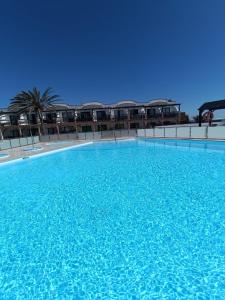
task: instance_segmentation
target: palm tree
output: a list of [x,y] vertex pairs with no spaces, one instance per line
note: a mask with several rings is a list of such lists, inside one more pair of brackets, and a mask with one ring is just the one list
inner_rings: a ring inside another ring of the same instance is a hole
[[28,113],[35,112],[38,116],[40,120],[41,124],[42,133],[44,132],[43,119],[43,111],[50,108],[54,107],[55,102],[59,101],[60,100],[58,95],[53,94],[53,92],[52,88],[48,88],[42,93],[35,87],[32,89],[34,90],[22,91],[13,98],[11,100],[11,104],[9,105],[9,109],[16,112],[21,113],[27,112]]

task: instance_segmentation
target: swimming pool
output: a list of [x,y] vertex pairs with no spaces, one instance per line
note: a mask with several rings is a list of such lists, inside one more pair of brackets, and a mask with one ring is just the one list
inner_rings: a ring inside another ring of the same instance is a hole
[[208,142],[207,147],[185,146],[170,143],[164,144],[156,140],[138,140],[123,142],[103,142],[61,152],[0,167],[0,299],[156,299],[225,299],[225,143],[220,143],[219,149],[215,149],[215,143]]

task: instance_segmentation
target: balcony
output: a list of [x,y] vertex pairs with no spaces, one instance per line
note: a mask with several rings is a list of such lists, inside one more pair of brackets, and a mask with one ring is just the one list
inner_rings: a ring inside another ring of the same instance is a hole
[[20,120],[22,119],[18,120],[18,125],[28,125],[28,120],[24,120],[26,119],[22,120]]
[[47,119],[43,120],[43,123],[46,124],[56,124],[56,119]]
[[44,116],[43,123],[48,124],[56,124],[57,122],[57,114],[55,113],[46,113]]
[[79,112],[77,116],[77,122],[92,122],[93,120],[93,116],[92,112],[88,111],[82,111],[84,112]]
[[110,121],[111,119],[110,115],[106,115],[104,116],[100,116],[98,117],[97,115],[97,121]]
[[178,112],[163,112],[163,116],[166,117],[176,117],[178,114]]
[[157,119],[162,117],[162,114],[160,113],[156,113],[154,114],[147,114],[147,119]]
[[61,114],[59,113],[57,117],[57,121],[60,123],[66,122],[65,123],[75,122],[75,116],[74,112],[66,111],[67,112],[62,112]]
[[68,123],[71,122],[75,122],[75,118],[73,117],[69,118],[63,117],[62,120],[62,122]]
[[130,116],[130,120],[140,120],[145,118],[145,114],[131,114]]
[[18,124],[18,120],[11,120],[10,125],[14,126],[18,126],[19,122]]
[[11,124],[12,123],[8,120],[0,120],[0,126],[10,126]]
[[90,115],[90,117],[86,116],[88,117],[84,117],[78,116],[77,118],[77,122],[88,122],[93,121],[93,119]]
[[126,115],[119,115],[121,116],[116,116],[114,117],[115,121],[121,121],[128,120],[128,116]]

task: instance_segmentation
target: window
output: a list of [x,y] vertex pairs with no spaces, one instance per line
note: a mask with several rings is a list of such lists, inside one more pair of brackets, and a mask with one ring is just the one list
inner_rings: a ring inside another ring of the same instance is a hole
[[115,113],[115,118],[119,120],[123,120],[127,119],[127,111],[123,110],[116,110]]
[[67,112],[62,112],[62,118],[64,122],[74,122],[75,121],[74,114],[73,112],[69,111]]
[[57,118],[56,113],[46,113],[46,117],[45,122],[48,123],[56,123],[56,116]]
[[156,110],[153,108],[149,109],[147,109],[147,116],[155,116],[156,114]]
[[134,118],[138,117],[139,113],[138,115],[138,109],[131,109],[130,112],[130,117],[131,119]]
[[80,115],[80,117],[78,117],[78,120],[85,121],[91,121],[92,120],[92,116],[90,112],[81,112]]
[[97,118],[97,120],[106,120],[107,118],[106,111],[102,110],[104,111],[98,111],[96,112]]
[[15,115],[10,115],[10,119],[11,125],[18,125],[18,117]]
[[164,107],[162,110],[165,115],[170,114],[170,107]]

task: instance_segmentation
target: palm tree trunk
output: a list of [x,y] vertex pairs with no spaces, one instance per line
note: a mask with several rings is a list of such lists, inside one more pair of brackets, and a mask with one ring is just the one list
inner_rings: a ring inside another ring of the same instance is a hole
[[43,136],[45,133],[44,127],[43,116],[42,112],[39,110],[38,109],[38,114],[41,124],[41,132]]

